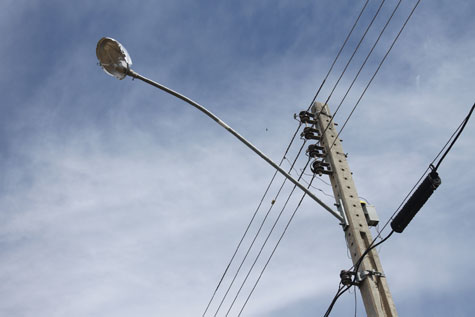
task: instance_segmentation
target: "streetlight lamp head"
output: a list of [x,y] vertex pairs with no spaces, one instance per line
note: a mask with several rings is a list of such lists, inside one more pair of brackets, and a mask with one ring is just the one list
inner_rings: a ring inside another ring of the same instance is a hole
[[96,55],[99,61],[100,65],[106,73],[121,80],[126,77],[129,72],[132,62],[130,57],[126,49],[117,41],[111,38],[105,37],[98,41],[96,49]]

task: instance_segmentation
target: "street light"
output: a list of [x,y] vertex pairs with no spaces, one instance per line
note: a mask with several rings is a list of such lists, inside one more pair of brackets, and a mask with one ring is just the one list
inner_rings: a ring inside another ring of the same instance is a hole
[[167,87],[160,84],[137,73],[130,68],[132,61],[126,49],[117,41],[111,38],[105,37],[98,41],[96,49],[96,54],[99,61],[100,65],[106,73],[121,80],[128,75],[134,78],[139,79],[176,97],[182,100],[196,108],[205,114],[219,124],[243,143],[294,184],[298,187],[339,220],[343,222],[343,219],[340,213],[334,211],[289,174],[238,133],[211,112],[201,105],[185,96],[178,93]]

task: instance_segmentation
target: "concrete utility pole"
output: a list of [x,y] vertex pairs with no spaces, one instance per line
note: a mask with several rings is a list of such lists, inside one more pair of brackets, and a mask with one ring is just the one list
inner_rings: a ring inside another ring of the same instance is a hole
[[[336,202],[345,218],[343,226],[347,243],[354,265],[372,242],[372,238],[364,211],[361,204],[340,140],[336,138],[338,134],[332,121],[328,106],[320,103],[314,103],[312,109],[316,122],[316,129],[319,133],[320,143],[324,150],[323,155],[327,154],[319,161],[323,163],[314,165],[314,169],[322,171],[329,175]],[[359,267],[357,279],[358,284],[366,310],[367,316],[398,316],[376,249],[372,249],[366,256]]]

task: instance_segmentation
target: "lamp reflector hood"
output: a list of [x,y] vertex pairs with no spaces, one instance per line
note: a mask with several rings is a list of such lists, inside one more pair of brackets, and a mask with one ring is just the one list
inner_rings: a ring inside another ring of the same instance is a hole
[[96,49],[96,55],[99,61],[100,65],[106,73],[110,75],[119,79],[122,79],[126,77],[130,69],[130,66],[132,63],[130,56],[125,48],[117,41],[111,38],[105,37],[98,41]]

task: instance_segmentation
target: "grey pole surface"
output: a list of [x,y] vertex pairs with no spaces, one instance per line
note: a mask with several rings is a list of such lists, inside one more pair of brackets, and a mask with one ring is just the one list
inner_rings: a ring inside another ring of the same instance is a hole
[[[362,255],[368,248],[373,240],[360,202],[349,166],[336,130],[327,105],[323,105],[320,103],[315,103],[312,110],[317,115],[318,125],[322,131],[327,129],[321,140],[321,144],[326,149],[327,157],[333,171],[329,178],[338,204],[340,199],[347,220],[347,227],[344,228],[347,244],[353,263],[356,264]],[[360,265],[361,271],[374,273],[369,275],[358,284],[365,307],[367,316],[372,317],[384,316],[393,317],[397,316],[397,312],[380,261],[378,254],[376,249],[372,249],[364,258]]]
[[285,177],[309,196],[340,221],[343,221],[342,216],[337,212],[333,210],[289,174],[279,166],[243,137],[215,115],[201,105],[187,97],[167,87],[141,75],[129,68],[126,74],[132,77],[143,81],[172,95],[182,100],[196,108],[215,121],[238,139],[273,167]]

